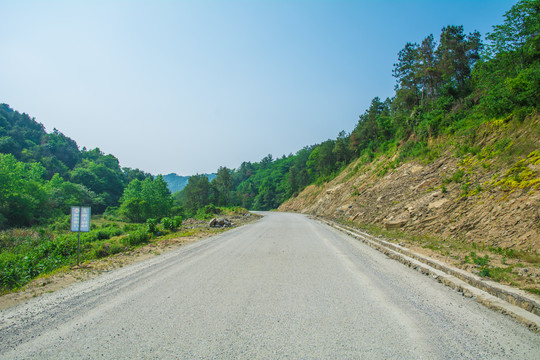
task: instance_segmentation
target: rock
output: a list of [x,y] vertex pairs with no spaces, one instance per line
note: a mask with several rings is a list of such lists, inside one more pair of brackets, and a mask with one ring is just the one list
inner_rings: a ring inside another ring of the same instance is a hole
[[419,190],[424,188],[428,188],[435,183],[436,183],[437,180],[435,179],[429,179],[425,180],[416,186],[412,187],[416,190]]
[[232,222],[226,219],[222,218],[213,218],[209,223],[209,227],[228,227],[232,226]]
[[442,199],[438,200],[428,204],[428,209],[437,209],[443,206],[449,200],[445,199]]
[[403,227],[407,222],[407,220],[393,220],[385,223],[385,228],[388,229],[397,229]]
[[353,217],[352,215],[349,219],[350,221],[354,221],[356,220],[364,214],[363,212],[361,213],[356,213]]

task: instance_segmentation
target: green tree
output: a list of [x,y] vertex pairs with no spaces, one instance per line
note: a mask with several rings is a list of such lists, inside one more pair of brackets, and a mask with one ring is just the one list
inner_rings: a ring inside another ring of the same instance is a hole
[[487,39],[491,42],[487,47],[486,55],[490,58],[494,58],[497,54],[513,52],[518,52],[516,59],[520,68],[523,68],[525,61],[525,45],[540,34],[540,1],[536,0],[521,0],[505,13],[503,24],[493,26],[494,31],[487,34]]
[[136,179],[130,182],[126,188],[120,200],[121,205],[119,211],[127,220],[134,222],[143,222],[150,218],[155,218],[159,219],[166,216],[170,215],[173,203],[172,197],[162,176],[158,175],[155,179],[147,178],[142,181]]
[[66,181],[56,173],[51,180],[46,185],[47,192],[49,193],[53,208],[56,209],[56,215],[66,214],[70,212],[70,207],[83,205],[86,206],[91,206],[93,209],[98,208],[102,208],[104,204],[103,199],[83,185]]
[[231,190],[232,189],[233,181],[231,174],[231,172],[228,168],[224,167],[219,167],[216,178],[212,179],[212,184],[215,188],[217,193],[215,205],[221,206],[225,206],[228,204]]
[[440,73],[443,84],[454,86],[458,90],[468,90],[465,88],[467,81],[470,77],[471,70],[475,63],[480,57],[480,51],[482,47],[481,38],[478,31],[465,35],[463,26],[447,26],[442,29],[440,39],[439,45],[436,51],[438,72]]
[[540,24],[540,1],[531,1],[523,0],[514,5],[505,15],[504,24],[494,26],[494,31],[487,36],[489,42],[483,59],[475,68],[473,73],[477,92],[480,96],[480,108],[489,116],[501,116],[511,112],[516,108],[525,107],[535,107],[540,101]]
[[419,63],[420,70],[418,75],[421,88],[421,98],[420,102],[421,106],[426,100],[432,100],[436,94],[437,85],[440,81],[440,75],[436,68],[437,62],[436,64],[437,59],[435,53],[436,47],[437,45],[432,34],[431,34],[425,38],[418,49],[418,55],[420,59]]
[[38,163],[25,163],[17,161],[13,155],[9,154],[0,154],[0,227],[27,226],[41,222],[50,216],[48,197],[42,177],[45,171],[42,165]]
[[202,208],[207,205],[210,204],[211,188],[210,184],[206,175],[198,174],[190,177],[186,186],[182,191],[186,208],[190,213],[195,214],[198,209]]

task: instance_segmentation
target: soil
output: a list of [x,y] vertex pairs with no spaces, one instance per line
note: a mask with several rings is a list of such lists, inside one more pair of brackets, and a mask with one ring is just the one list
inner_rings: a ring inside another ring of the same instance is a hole
[[[509,193],[495,187],[489,188],[471,196],[463,196],[459,183],[444,184],[445,179],[457,168],[459,160],[450,156],[444,156],[429,164],[406,163],[381,178],[373,170],[346,178],[354,168],[353,164],[332,181],[321,186],[311,185],[295,198],[288,201],[280,207],[280,211],[295,211],[333,218],[345,219],[361,224],[378,224],[420,234],[431,234],[444,238],[460,238],[467,242],[473,242],[493,247],[512,248],[536,251],[540,250],[540,226],[539,220],[540,191],[522,189]],[[490,174],[479,176],[476,182],[483,183],[482,179]]]
[[[212,229],[207,226],[209,222],[201,220],[188,219],[184,221],[183,228],[178,231],[179,237],[161,238],[154,239],[147,245],[139,247],[131,251],[117,254],[105,258],[88,261],[79,266],[62,268],[55,272],[35,279],[22,288],[10,293],[0,296],[0,310],[22,303],[32,298],[64,288],[74,283],[86,280],[121,267],[153,257],[180,247],[212,236],[224,231],[258,220],[260,215],[251,214],[250,216],[222,216],[233,222],[234,226],[226,229]],[[182,232],[189,229],[193,231],[192,235],[182,237]]]

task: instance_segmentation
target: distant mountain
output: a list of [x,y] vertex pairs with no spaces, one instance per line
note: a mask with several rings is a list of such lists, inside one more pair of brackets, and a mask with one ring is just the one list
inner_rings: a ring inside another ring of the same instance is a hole
[[[163,175],[163,178],[166,182],[171,193],[174,193],[180,191],[188,184],[189,178],[191,176],[182,176],[178,175],[175,173],[169,173],[171,174]],[[213,173],[211,174],[205,174],[209,180],[210,181],[211,181],[215,178],[217,174]]]

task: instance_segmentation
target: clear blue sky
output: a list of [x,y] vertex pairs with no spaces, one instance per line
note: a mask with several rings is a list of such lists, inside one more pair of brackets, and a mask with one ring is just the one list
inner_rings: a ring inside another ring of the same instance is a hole
[[138,168],[154,174],[175,172],[184,175],[216,171],[219,166],[236,168],[244,161],[258,161],[269,153],[277,157],[336,136],[342,130],[351,131],[373,97],[392,97],[395,82],[391,74],[398,53],[408,41],[419,42],[432,32],[437,40],[442,26],[463,24],[466,32],[480,31],[483,36],[504,20],[502,16],[516,1],[501,0],[413,1],[175,1],[171,0],[137,1],[50,1],[0,0],[0,101],[34,117],[50,131],[56,128],[87,148],[99,147],[103,152],[115,155],[123,166]]

